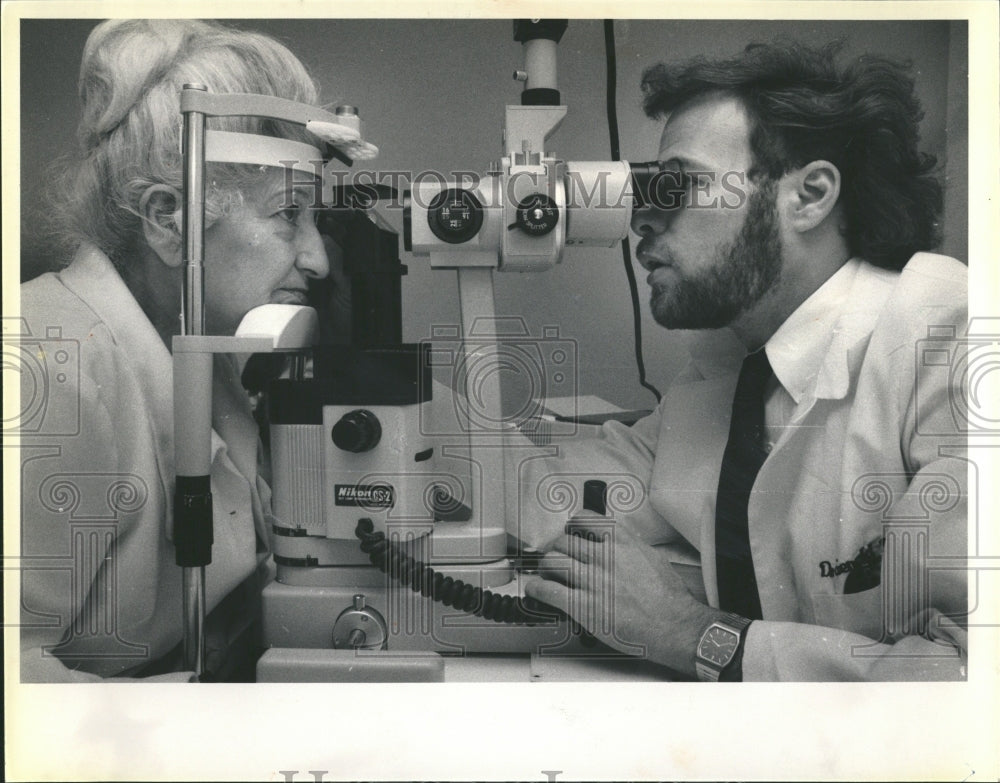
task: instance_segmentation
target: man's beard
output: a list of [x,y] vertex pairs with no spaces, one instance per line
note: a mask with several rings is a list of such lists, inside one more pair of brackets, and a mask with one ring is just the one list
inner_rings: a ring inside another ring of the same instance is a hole
[[749,198],[743,226],[733,242],[719,250],[712,266],[692,277],[682,277],[666,285],[654,285],[651,294],[651,309],[656,322],[669,329],[713,329],[727,326],[759,301],[778,280],[782,268],[780,235],[778,231],[775,203],[776,186],[773,180],[765,179]]

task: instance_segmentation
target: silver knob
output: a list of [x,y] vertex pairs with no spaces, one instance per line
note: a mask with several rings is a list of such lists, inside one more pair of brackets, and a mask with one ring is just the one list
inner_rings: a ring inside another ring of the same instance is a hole
[[341,612],[334,624],[332,635],[332,646],[336,649],[385,649],[388,635],[386,623],[380,612],[366,605],[366,598],[364,594],[354,594],[352,600],[352,605]]

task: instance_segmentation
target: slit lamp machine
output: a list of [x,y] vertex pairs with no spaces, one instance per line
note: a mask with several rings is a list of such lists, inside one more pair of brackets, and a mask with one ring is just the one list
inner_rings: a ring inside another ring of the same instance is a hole
[[[257,666],[258,681],[296,681],[370,679],[439,679],[442,656],[472,654],[575,655],[594,641],[558,611],[522,597],[517,578],[532,556],[518,547],[506,508],[504,452],[524,415],[505,417],[500,384],[507,343],[525,337],[494,309],[494,275],[507,272],[541,273],[560,262],[567,247],[614,247],[627,236],[633,206],[671,181],[659,164],[563,161],[546,144],[567,114],[556,85],[556,52],[566,21],[515,21],[514,34],[524,50],[522,103],[505,107],[502,156],[478,182],[421,182],[404,195],[404,247],[442,273],[457,276],[461,316],[460,333],[448,332],[419,343],[402,342],[400,238],[382,221],[359,185],[330,188],[317,223],[321,231],[337,231],[352,289],[350,344],[323,344],[318,310],[297,305],[266,305],[249,312],[233,337],[205,335],[203,289],[204,197],[206,162],[284,165],[314,177],[321,157],[324,169],[373,156],[376,149],[362,139],[360,118],[350,106],[331,112],[269,96],[209,94],[201,85],[185,85],[180,99],[183,119],[185,281],[182,334],[173,341],[176,469],[174,537],[177,564],[184,569],[184,665],[204,676],[205,567],[211,562],[212,508],[209,482],[213,353],[286,353],[294,357],[290,376],[271,381],[266,391],[275,525],[271,542],[278,576],[263,592],[263,655]],[[208,116],[257,115],[303,125],[325,149],[275,138],[206,129]],[[535,368],[557,364],[562,344],[555,335],[530,343]],[[587,481],[584,506],[603,515],[603,486]],[[451,386],[431,377],[442,364],[451,367]],[[555,371],[542,387],[557,392],[564,377]]]

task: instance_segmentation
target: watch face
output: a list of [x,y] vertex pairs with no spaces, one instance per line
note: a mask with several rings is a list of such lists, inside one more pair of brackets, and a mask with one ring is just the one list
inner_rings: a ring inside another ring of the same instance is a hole
[[719,666],[725,666],[734,656],[738,646],[739,640],[738,634],[718,626],[712,626],[707,630],[702,638],[698,653],[700,658]]

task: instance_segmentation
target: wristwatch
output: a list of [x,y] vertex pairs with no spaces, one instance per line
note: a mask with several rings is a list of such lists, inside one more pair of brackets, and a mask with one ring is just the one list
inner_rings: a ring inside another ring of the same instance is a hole
[[[742,679],[740,668],[743,644],[746,628],[751,624],[752,620],[733,613],[727,613],[711,623],[701,635],[696,652],[696,673],[700,681],[738,681]],[[734,678],[727,675],[737,674]]]

